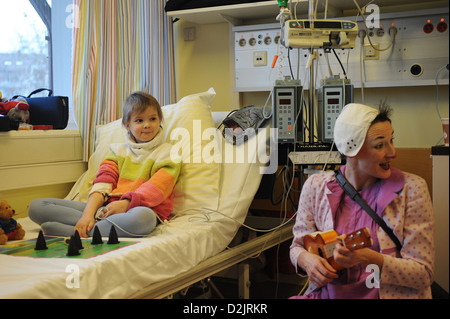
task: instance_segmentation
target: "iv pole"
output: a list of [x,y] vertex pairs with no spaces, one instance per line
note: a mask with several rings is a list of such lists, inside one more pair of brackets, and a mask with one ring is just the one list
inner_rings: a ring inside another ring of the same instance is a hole
[[315,54],[314,49],[311,49],[310,73],[310,77],[309,98],[309,139],[308,144],[312,145],[313,143],[314,145],[314,137],[315,125],[314,120],[315,116],[314,103],[314,93],[315,89],[314,76],[314,66]]
[[[308,118],[309,130],[309,137],[308,144],[314,144],[315,120],[315,106],[314,99],[315,95],[314,70],[314,61],[316,58],[316,53],[312,47],[310,50],[310,59],[309,63],[310,75],[309,100],[308,107],[309,114]],[[288,16],[291,14],[288,8],[288,0],[277,0],[280,8],[280,14],[277,18],[277,20],[280,20],[283,28],[283,25]],[[309,10],[308,14],[310,22],[311,28],[314,28],[314,1],[309,0]]]

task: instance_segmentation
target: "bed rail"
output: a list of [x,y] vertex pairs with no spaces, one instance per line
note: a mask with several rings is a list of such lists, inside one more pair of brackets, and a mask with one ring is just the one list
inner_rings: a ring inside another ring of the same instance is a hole
[[[292,228],[294,223],[292,222],[283,226],[278,229],[241,244],[232,248],[227,249],[217,255],[206,260],[190,270],[171,279],[151,285],[130,296],[129,299],[161,299],[169,296],[191,285],[239,263],[281,243],[292,238],[293,238]],[[248,296],[248,293],[244,295]]]

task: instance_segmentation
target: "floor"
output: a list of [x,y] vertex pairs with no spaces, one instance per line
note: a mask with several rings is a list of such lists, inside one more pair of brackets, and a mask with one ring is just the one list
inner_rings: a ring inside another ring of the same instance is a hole
[[[294,274],[289,274],[279,273],[278,276],[275,274],[269,274],[263,269],[253,273],[251,268],[250,273],[249,295],[250,299],[287,299],[298,294],[303,287],[305,280]],[[240,299],[238,275],[236,268],[234,271],[222,273],[217,276],[209,278],[192,286],[186,291],[178,293],[174,298],[187,299]]]
[[[249,299],[286,299],[299,293],[304,285],[305,279],[300,277],[295,273],[295,269],[290,262],[289,253],[289,249],[291,242],[290,240],[275,247],[269,249],[252,258],[248,259],[241,264],[234,266],[188,288],[187,290],[177,293],[173,298],[188,299],[240,299],[239,286],[239,276],[243,273],[239,268],[244,264],[248,265],[249,281]],[[244,231],[243,237],[247,236]]]
[[[279,273],[277,276],[272,273],[268,274],[267,269],[262,269],[250,273],[250,284],[249,291],[250,299],[280,299],[285,300],[293,296],[298,295],[306,281],[295,274],[289,274]],[[239,284],[235,270],[228,273],[222,273],[218,276],[209,278],[190,287],[183,292],[176,294],[173,298],[180,299],[240,299],[239,292]],[[435,282],[432,286],[433,299],[449,299],[449,294],[438,285]]]
[[[298,294],[302,287],[298,284],[295,283],[294,278],[292,283],[280,282],[268,279],[263,281],[252,281],[249,289],[250,291],[250,299],[288,299],[288,298]],[[239,291],[237,281],[223,278],[212,278],[213,282],[226,299],[235,299],[239,298]],[[212,295],[218,297],[214,291]]]

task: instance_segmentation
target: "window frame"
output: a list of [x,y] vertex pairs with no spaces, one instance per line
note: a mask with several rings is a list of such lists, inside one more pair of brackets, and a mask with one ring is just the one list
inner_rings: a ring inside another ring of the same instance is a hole
[[46,39],[48,42],[48,50],[49,72],[49,89],[53,90],[53,68],[52,35],[52,13],[51,15],[52,10],[51,6],[48,4],[47,0],[29,0],[29,1],[38,14],[47,29],[48,35]]

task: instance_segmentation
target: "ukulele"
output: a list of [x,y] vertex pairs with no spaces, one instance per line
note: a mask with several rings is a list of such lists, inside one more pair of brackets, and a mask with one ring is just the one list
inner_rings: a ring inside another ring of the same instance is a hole
[[307,235],[303,238],[305,250],[326,259],[334,269],[339,270],[345,269],[343,267],[334,261],[333,252],[336,245],[338,243],[352,251],[372,246],[372,240],[368,228],[363,228],[349,234],[338,236],[337,232],[333,230],[322,232],[315,232]]

